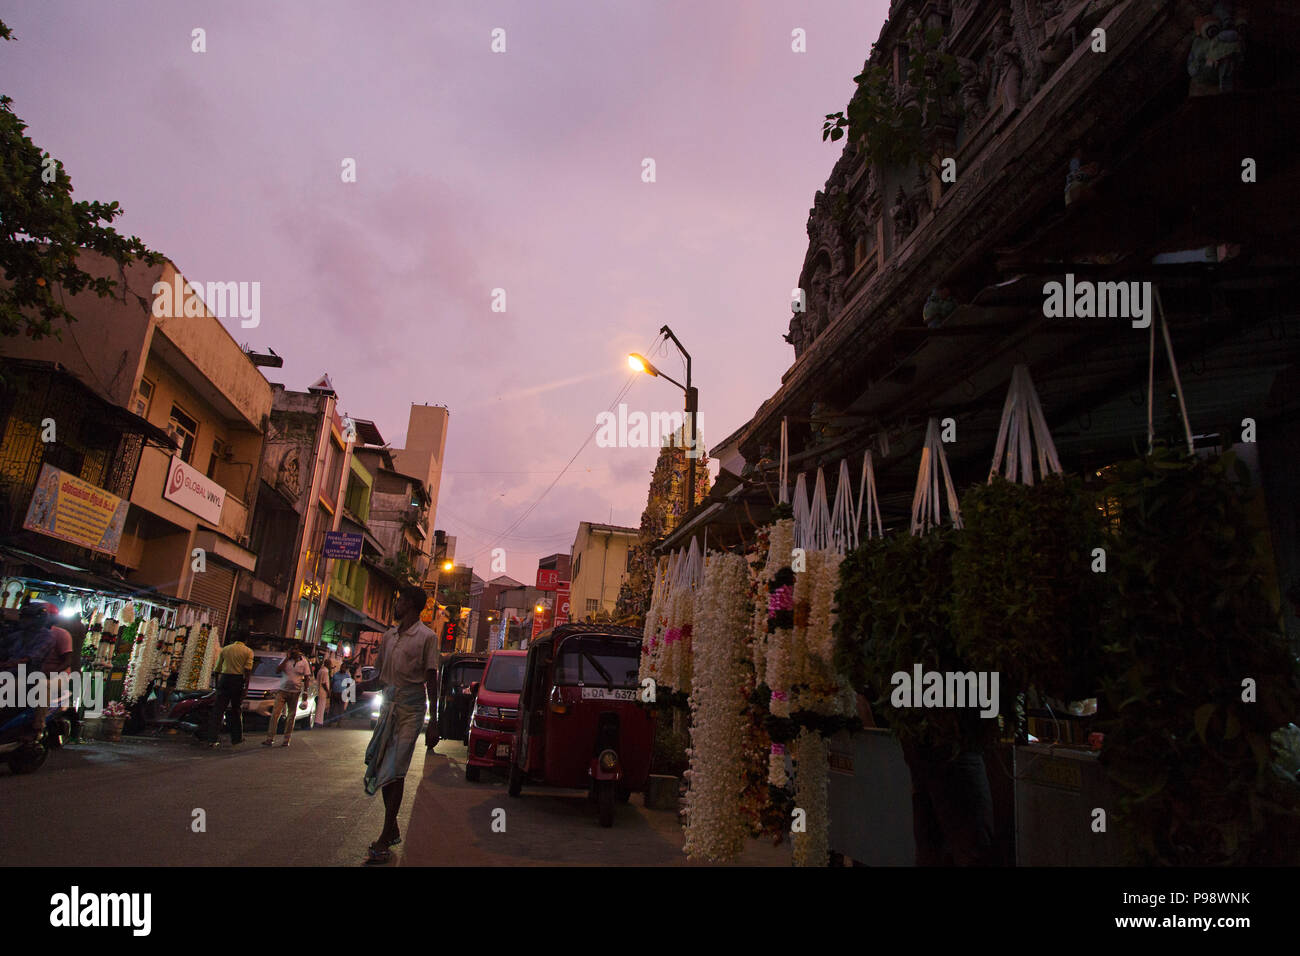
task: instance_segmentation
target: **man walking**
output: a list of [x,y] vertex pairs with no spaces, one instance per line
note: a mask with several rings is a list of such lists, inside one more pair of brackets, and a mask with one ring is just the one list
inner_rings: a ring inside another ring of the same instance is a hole
[[216,669],[218,682],[216,699],[209,716],[209,723],[206,735],[209,739],[208,747],[215,748],[219,747],[219,733],[222,714],[226,713],[232,745],[239,745],[243,740],[241,703],[254,665],[254,654],[242,641],[242,632],[220,652]]
[[421,623],[420,616],[426,601],[425,591],[415,585],[400,589],[395,609],[399,622],[385,633],[380,646],[377,677],[357,684],[358,692],[384,688],[384,704],[366,753],[365,790],[370,795],[382,789],[385,809],[385,823],[378,840],[371,844],[366,862],[378,864],[391,860],[391,847],[401,842],[397,819],[404,791],[404,781],[426,713],[437,702],[438,642],[433,630]]
[[311,668],[299,649],[295,647],[290,650],[288,654],[277,667],[277,673],[281,673],[281,684],[276,697],[268,727],[268,735],[262,746],[273,746],[277,726],[281,713],[285,712],[286,727],[282,747],[289,747],[297,713],[298,698],[305,688],[305,681],[311,677]]
[[317,687],[315,722],[316,726],[324,726],[326,722],[326,716],[329,709],[331,676],[327,659],[323,657],[319,660],[315,675]]

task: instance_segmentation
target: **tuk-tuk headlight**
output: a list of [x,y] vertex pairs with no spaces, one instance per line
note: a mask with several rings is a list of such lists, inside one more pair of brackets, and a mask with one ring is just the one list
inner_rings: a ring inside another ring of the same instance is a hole
[[618,755],[612,750],[604,750],[599,757],[599,765],[602,770],[606,772],[611,772],[617,769],[618,765]]
[[500,708],[491,706],[481,706],[476,709],[476,712],[479,717],[493,718],[498,719],[501,717]]

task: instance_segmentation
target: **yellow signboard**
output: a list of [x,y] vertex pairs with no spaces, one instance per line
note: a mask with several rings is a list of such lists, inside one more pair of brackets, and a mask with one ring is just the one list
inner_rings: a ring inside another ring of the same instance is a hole
[[105,490],[45,463],[42,468],[23,526],[27,529],[114,556],[118,550],[129,503]]

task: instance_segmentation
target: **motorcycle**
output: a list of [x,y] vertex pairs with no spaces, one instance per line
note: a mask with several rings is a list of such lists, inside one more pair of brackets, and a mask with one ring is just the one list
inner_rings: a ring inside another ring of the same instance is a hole
[[215,690],[195,690],[173,692],[171,707],[167,716],[166,722],[187,733],[193,733],[202,740],[204,736],[217,695]]
[[49,713],[39,731],[34,726],[34,710],[30,708],[7,708],[0,711],[0,756],[5,758],[11,771],[15,774],[32,773],[43,765],[50,750],[60,748],[70,733],[70,724],[62,710]]

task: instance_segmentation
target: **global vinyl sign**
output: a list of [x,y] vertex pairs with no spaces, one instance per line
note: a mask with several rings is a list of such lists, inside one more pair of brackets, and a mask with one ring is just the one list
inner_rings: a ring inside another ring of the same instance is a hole
[[195,514],[214,525],[218,524],[227,490],[173,454],[164,491],[164,498]]

